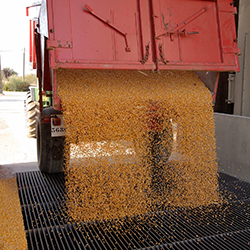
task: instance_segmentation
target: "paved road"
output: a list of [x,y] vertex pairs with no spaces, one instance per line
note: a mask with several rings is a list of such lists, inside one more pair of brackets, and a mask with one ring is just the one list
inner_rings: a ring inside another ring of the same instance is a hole
[[9,169],[11,173],[35,169],[37,169],[36,144],[36,139],[30,138],[27,137],[27,128],[26,124],[25,117],[24,101],[26,97],[26,93],[22,92],[4,92],[4,95],[0,94],[0,170]]

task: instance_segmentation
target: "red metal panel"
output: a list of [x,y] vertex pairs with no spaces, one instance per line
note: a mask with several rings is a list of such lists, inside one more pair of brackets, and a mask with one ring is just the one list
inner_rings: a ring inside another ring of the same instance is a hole
[[36,57],[35,40],[35,34],[36,22],[31,20],[29,20],[29,61],[32,65],[32,68],[35,69],[36,69]]
[[236,54],[240,53],[240,49],[237,46],[237,39],[235,27],[236,26],[232,25],[234,22],[234,16],[237,12],[235,6],[234,8],[231,0],[218,0],[218,14],[219,24],[221,28],[220,31],[221,40],[222,52],[222,57],[223,63],[228,64],[233,64],[238,63],[238,59],[236,62],[235,59],[235,54]]
[[75,0],[48,0],[49,22],[49,30],[53,30],[54,33],[50,33],[50,41],[54,42],[61,41],[72,43],[72,47],[68,48],[60,48],[54,45],[54,51],[51,51],[52,60],[50,65],[54,68],[61,67],[72,68],[92,68],[139,69],[153,69],[155,66],[151,56],[151,36],[148,0],[135,0],[123,1],[111,0],[103,2],[103,0],[91,0],[87,1]]
[[54,69],[52,73],[53,85],[52,89],[53,93],[53,108],[57,110],[61,110],[61,101],[57,93],[57,77],[56,75],[57,71],[55,70]]
[[152,45],[152,40],[151,42],[152,36],[150,18],[149,20],[148,16],[150,12],[150,7],[148,4],[148,0],[138,0],[137,3],[138,4],[137,8],[138,12],[136,12],[136,29],[138,40],[138,60],[144,65],[148,65],[152,68],[152,63],[153,61],[151,49]]
[[35,21],[31,22],[33,23],[32,28],[32,49],[33,47],[32,56],[32,68],[35,69],[36,69],[37,64],[36,57],[35,41],[35,33],[36,23]]
[[[209,70],[220,71],[239,70],[238,65],[237,50],[232,50],[233,46],[234,48],[238,47],[234,41],[236,37],[235,30],[235,23],[233,13],[234,9],[229,0],[220,0],[216,1],[202,0],[153,0],[154,17],[154,21],[157,39],[156,44],[157,55],[159,63],[159,69],[176,69],[199,70]],[[226,9],[226,16],[221,12],[220,8]],[[230,56],[225,52],[224,48],[230,50]]]
[[[29,20],[29,61],[31,64],[32,60],[32,49],[34,41],[33,33],[32,26],[33,28],[32,24],[32,20]],[[28,12],[28,9],[27,10]]]
[[192,70],[235,71],[239,70],[237,55],[238,51],[235,39],[234,7],[230,4],[231,0],[128,0],[84,0],[48,0],[49,24],[50,36],[49,34],[48,48],[52,49],[51,53],[51,65],[54,69],[59,67],[70,68],[122,69],[153,69]]
[[[50,41],[54,42],[54,41],[58,42],[63,41],[67,41],[72,42],[71,18],[70,7],[70,0],[54,0],[52,1],[48,1],[48,5],[47,7],[49,11],[49,37]],[[72,51],[69,49],[58,46],[53,52],[53,62],[58,63],[62,61],[71,61],[73,57],[72,55]]]
[[[43,68],[43,90],[46,91],[52,91],[51,74],[51,72],[49,66],[49,52],[46,47],[46,43],[44,43],[45,48],[43,50],[44,52],[43,65],[44,63]],[[46,38],[42,38],[45,39],[46,42],[47,38]]]

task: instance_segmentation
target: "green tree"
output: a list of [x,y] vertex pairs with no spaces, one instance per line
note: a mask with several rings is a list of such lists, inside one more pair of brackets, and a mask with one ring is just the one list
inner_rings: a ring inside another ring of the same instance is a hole
[[2,70],[5,78],[7,79],[11,76],[13,75],[17,75],[19,74],[12,69],[8,68],[3,68]]

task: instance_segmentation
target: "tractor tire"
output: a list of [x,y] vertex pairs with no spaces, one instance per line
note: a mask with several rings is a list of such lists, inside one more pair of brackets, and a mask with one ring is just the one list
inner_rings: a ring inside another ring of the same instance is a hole
[[[57,173],[62,172],[65,161],[64,152],[65,138],[64,136],[56,137],[51,137],[51,124],[42,123],[41,116],[39,113],[37,121],[36,133],[37,141],[37,150],[38,166],[41,172],[46,173]],[[60,113],[60,111],[55,110],[51,107],[43,110],[43,115],[50,116],[51,114]]]
[[30,102],[33,102],[31,95],[31,93],[29,92],[27,92],[26,97],[26,108]]
[[33,101],[28,98],[27,108],[27,117],[28,133],[28,137],[32,138],[36,138],[36,128],[37,118],[40,111],[39,110],[39,103]]

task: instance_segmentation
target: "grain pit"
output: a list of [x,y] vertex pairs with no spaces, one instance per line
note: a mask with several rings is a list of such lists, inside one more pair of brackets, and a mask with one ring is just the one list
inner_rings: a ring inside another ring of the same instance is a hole
[[108,220],[144,214],[159,207],[194,207],[211,204],[219,201],[214,123],[211,99],[211,93],[193,72],[167,72],[153,73],[149,71],[124,71],[59,69],[57,73],[58,81],[58,92],[61,98],[66,129],[66,147],[75,157],[70,160],[70,154],[66,154],[68,158],[65,168],[66,179],[68,215],[74,220],[79,221]]

